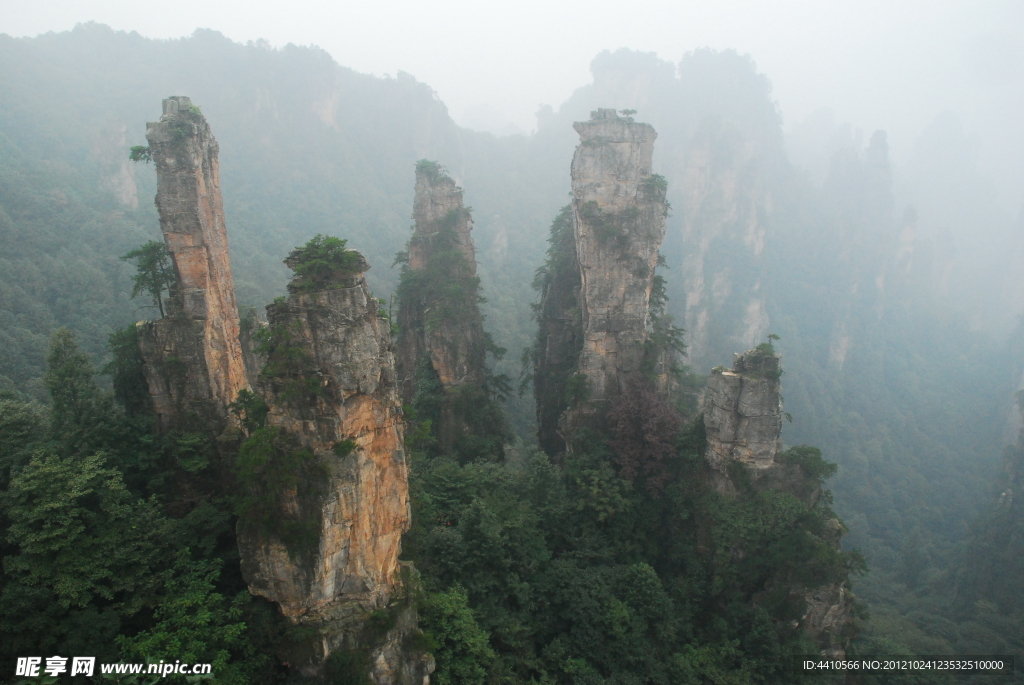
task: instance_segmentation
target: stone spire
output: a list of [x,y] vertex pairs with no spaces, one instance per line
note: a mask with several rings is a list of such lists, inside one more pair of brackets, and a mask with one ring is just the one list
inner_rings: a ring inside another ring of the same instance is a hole
[[[152,326],[143,336],[143,353],[148,362],[146,373],[155,407],[164,429],[179,423],[184,412],[200,416],[211,411],[221,420],[227,417],[227,405],[236,399],[240,390],[249,388],[239,336],[239,316],[235,298],[219,179],[218,146],[201,111],[187,97],[175,96],[164,100],[161,120],[147,124],[147,136],[158,179],[156,202],[165,241],[176,271],[177,282],[171,296],[171,317]],[[178,372],[168,366],[180,363],[182,367]]]
[[[267,306],[270,352],[257,387],[269,408],[266,424],[275,454],[292,455],[291,485],[271,500],[240,516],[238,531],[242,571],[251,593],[278,603],[285,618],[310,629],[313,636],[288,660],[306,675],[319,675],[326,658],[337,649],[364,649],[370,653],[371,680],[378,685],[420,685],[433,667],[429,657],[405,644],[416,630],[416,610],[401,583],[401,536],[410,526],[408,474],[404,445],[404,425],[388,322],[362,276],[369,267],[360,254],[351,250],[353,271],[313,289],[292,286],[287,300]],[[399,618],[387,635],[366,639],[366,620],[370,612],[386,608]],[[269,481],[256,490],[263,493],[275,484]],[[286,264],[300,256],[296,250]]]
[[398,346],[398,367],[404,401],[412,404],[426,383],[438,385],[435,401],[436,415],[429,417],[433,422],[439,449],[450,454],[463,438],[471,435],[493,438],[499,446],[491,450],[497,455],[507,432],[500,410],[493,406],[487,390],[488,377],[485,363],[488,346],[479,305],[479,286],[471,231],[473,225],[469,210],[463,206],[463,192],[436,162],[422,160],[417,163],[414,206],[414,231],[408,246],[408,261],[399,286],[398,324],[400,335]]
[[578,370],[587,378],[590,406],[598,407],[621,392],[625,377],[641,370],[647,337],[650,297],[660,247],[666,232],[665,181],[651,173],[653,147],[657,134],[649,124],[637,123],[629,117],[619,117],[613,109],[600,109],[592,113],[590,121],[573,124],[581,139],[572,162],[572,204],[578,261],[581,275],[580,298],[583,338]]

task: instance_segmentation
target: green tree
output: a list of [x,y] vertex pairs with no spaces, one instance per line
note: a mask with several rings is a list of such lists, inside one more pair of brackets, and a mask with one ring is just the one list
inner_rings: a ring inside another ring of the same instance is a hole
[[158,561],[160,553],[159,535],[165,524],[154,501],[137,501],[125,488],[120,472],[106,466],[105,454],[97,454],[82,458],[77,456],[65,457],[39,451],[12,479],[10,487],[2,499],[9,523],[6,540],[19,550],[4,560],[5,571],[26,585],[46,587],[52,592],[55,601],[64,607],[85,606],[99,599],[122,604],[130,614],[139,606],[140,591],[152,584],[151,570]]
[[[150,659],[178,660],[191,663],[210,663],[219,683],[248,683],[246,673],[265,665],[266,656],[256,657],[250,644],[245,638],[247,627],[242,620],[244,606],[251,598],[242,590],[231,603],[215,589],[223,562],[219,560],[191,560],[188,547],[177,552],[173,567],[163,572],[164,594],[154,611],[156,622],[150,629],[142,631],[130,638],[119,636],[118,641],[124,660],[134,662]],[[232,663],[232,652],[243,658]]]
[[438,664],[438,670],[434,678],[438,685],[481,685],[487,681],[488,667],[496,659],[496,655],[489,645],[487,632],[481,628],[468,604],[468,597],[465,589],[457,585],[447,591],[430,595],[426,598],[423,616],[423,622],[427,635],[436,645],[433,651]]
[[68,329],[60,328],[53,334],[47,359],[47,370],[44,376],[44,384],[51,397],[51,434],[61,445],[63,451],[70,453],[85,447],[104,426],[112,407],[95,382],[93,367],[87,355],[79,351],[74,335]]
[[133,277],[134,285],[131,295],[132,299],[143,293],[148,294],[160,311],[161,319],[165,316],[162,295],[164,291],[169,291],[176,283],[175,272],[169,254],[164,243],[159,241],[149,241],[141,246],[121,256],[121,261],[136,260],[137,272]]

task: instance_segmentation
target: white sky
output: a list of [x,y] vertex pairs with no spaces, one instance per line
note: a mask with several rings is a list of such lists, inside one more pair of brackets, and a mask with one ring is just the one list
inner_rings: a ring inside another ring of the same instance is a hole
[[[485,0],[357,1],[312,0],[227,2],[220,0],[175,0],[171,2],[142,2],[138,0],[0,0],[0,32],[18,36],[68,30],[78,22],[95,21],[155,38],[184,37],[199,27],[214,29],[239,42],[264,38],[274,46],[315,44],[327,50],[341,64],[366,73],[387,74],[405,70],[433,87],[457,121],[463,120],[467,107],[487,104],[527,131],[534,127],[534,113],[542,103],[558,107],[575,88],[590,82],[589,62],[600,50],[624,47],[656,53],[676,63],[685,52],[699,47],[732,48],[751,55],[771,80],[787,126],[825,105],[831,107],[838,118],[866,131],[887,129],[897,160],[926,125],[943,110],[955,111],[978,140],[981,158],[995,175],[1024,178],[1024,0],[855,0],[775,0],[767,3],[744,0],[643,0],[636,2],[533,0],[489,3]],[[1019,202],[1024,191],[1007,181],[1006,200]],[[994,138],[991,131],[1017,130],[1013,142]]]

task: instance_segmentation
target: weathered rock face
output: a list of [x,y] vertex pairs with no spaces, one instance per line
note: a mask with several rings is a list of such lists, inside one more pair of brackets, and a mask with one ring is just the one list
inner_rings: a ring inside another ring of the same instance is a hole
[[707,439],[706,459],[715,471],[724,471],[730,461],[738,461],[759,470],[771,467],[779,450],[782,424],[782,407],[780,395],[781,356],[771,351],[755,349],[735,356],[733,370],[717,368],[710,375],[705,403],[704,420]]
[[[398,368],[404,402],[414,403],[418,392],[434,384],[436,415],[431,417],[440,452],[451,453],[466,436],[502,433],[503,420],[497,408],[477,411],[492,404],[487,391],[487,373],[485,363],[487,345],[479,305],[479,289],[472,237],[472,218],[463,205],[462,191],[438,164],[424,160],[417,163],[414,208],[414,233],[409,243],[408,260],[399,289],[398,323],[400,334],[398,346]],[[490,422],[479,420],[482,414],[498,419]]]
[[291,449],[307,451],[317,468],[305,472],[280,503],[279,517],[316,523],[315,543],[297,551],[295,541],[265,529],[258,520],[239,520],[239,543],[243,573],[251,592],[276,602],[284,615],[296,623],[317,630],[317,639],[300,659],[307,674],[317,674],[325,658],[338,649],[377,649],[372,656],[377,683],[421,683],[429,670],[422,654],[409,654],[397,648],[398,638],[372,645],[366,644],[365,630],[369,612],[388,608],[399,613],[405,634],[415,630],[415,609],[393,605],[401,596],[400,564],[401,536],[409,527],[410,517],[402,415],[388,321],[381,316],[360,272],[324,290],[292,293],[286,301],[267,306],[270,334],[277,336],[257,388],[269,407],[267,426],[286,438]]
[[[428,358],[442,385],[446,388],[482,384],[484,379],[484,347],[482,317],[474,300],[468,310],[459,311],[458,321],[451,321],[452,317],[436,315],[444,303],[432,301],[434,293],[419,292],[416,298],[406,297],[400,303],[399,316],[400,340],[398,357],[404,400],[411,401],[415,392],[417,372],[422,359]],[[421,163],[417,166],[414,205],[414,233],[410,241],[408,270],[420,274],[446,266],[451,272],[444,274],[427,274],[428,278],[438,275],[461,281],[476,280],[476,267],[472,235],[472,219],[463,205],[462,192],[438,165]],[[434,260],[440,252],[449,254],[442,265]]]
[[650,296],[660,247],[665,234],[665,182],[651,172],[655,131],[649,124],[635,123],[630,117],[619,117],[614,110],[602,109],[592,113],[592,120],[573,124],[581,139],[572,163],[573,211],[575,236],[581,277],[580,298],[583,338],[578,370],[587,377],[590,407],[597,407],[620,392],[625,377],[641,370],[647,337]]
[[[147,125],[147,138],[158,175],[157,205],[164,239],[176,269],[177,281],[170,303],[171,317],[146,326],[140,337],[150,391],[164,430],[179,424],[187,413],[202,417],[212,410],[220,421],[227,417],[227,405],[236,399],[240,390],[249,388],[239,335],[239,319],[230,264],[218,170],[218,146],[204,117],[186,96],[164,99],[162,118]],[[183,373],[174,373],[176,365],[185,368]]]

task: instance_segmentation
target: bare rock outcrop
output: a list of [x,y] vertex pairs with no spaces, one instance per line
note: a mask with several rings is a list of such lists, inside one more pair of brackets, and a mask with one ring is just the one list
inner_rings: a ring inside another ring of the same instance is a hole
[[[267,306],[269,326],[264,334],[268,356],[257,389],[269,407],[266,424],[267,455],[289,465],[289,484],[268,497],[275,487],[273,472],[264,471],[265,481],[250,484],[256,503],[240,520],[238,532],[243,574],[252,593],[276,602],[290,621],[314,630],[316,637],[305,645],[306,651],[291,657],[309,675],[320,673],[325,659],[337,650],[369,650],[375,683],[421,683],[431,669],[428,656],[395,647],[416,630],[415,609],[404,597],[400,562],[401,536],[409,527],[410,515],[402,413],[388,320],[379,312],[379,301],[372,297],[362,274],[368,267],[360,254],[354,254],[352,271],[310,288],[291,286],[288,299]],[[388,611],[394,625],[386,636],[368,636],[367,622],[374,611]],[[239,461],[244,466],[249,458],[244,447]],[[296,252],[285,262],[293,265]]]
[[169,301],[171,316],[144,326],[140,333],[140,345],[145,363],[144,370],[162,430],[187,424],[208,424],[213,430],[228,419],[227,406],[237,398],[239,392],[250,387],[239,336],[239,319],[229,258],[218,164],[219,147],[203,115],[186,96],[164,99],[161,120],[147,124],[148,150],[157,170],[158,184],[156,200],[164,239],[175,268],[176,282]]
[[762,348],[735,355],[733,369],[729,370],[719,367],[713,370],[708,381],[708,392],[705,400],[704,421],[707,439],[706,459],[714,470],[724,473],[730,461],[738,461],[758,470],[763,470],[772,466],[779,450],[782,424],[782,405],[780,397],[781,356],[768,348]]
[[583,338],[578,371],[587,377],[590,403],[596,406],[620,393],[624,377],[641,369],[647,336],[650,296],[660,247],[665,235],[665,183],[651,172],[654,141],[658,135],[649,124],[636,123],[629,117],[619,117],[614,110],[602,109],[593,112],[591,120],[573,124],[582,139],[572,161],[572,177],[574,226],[581,277],[580,298]]

